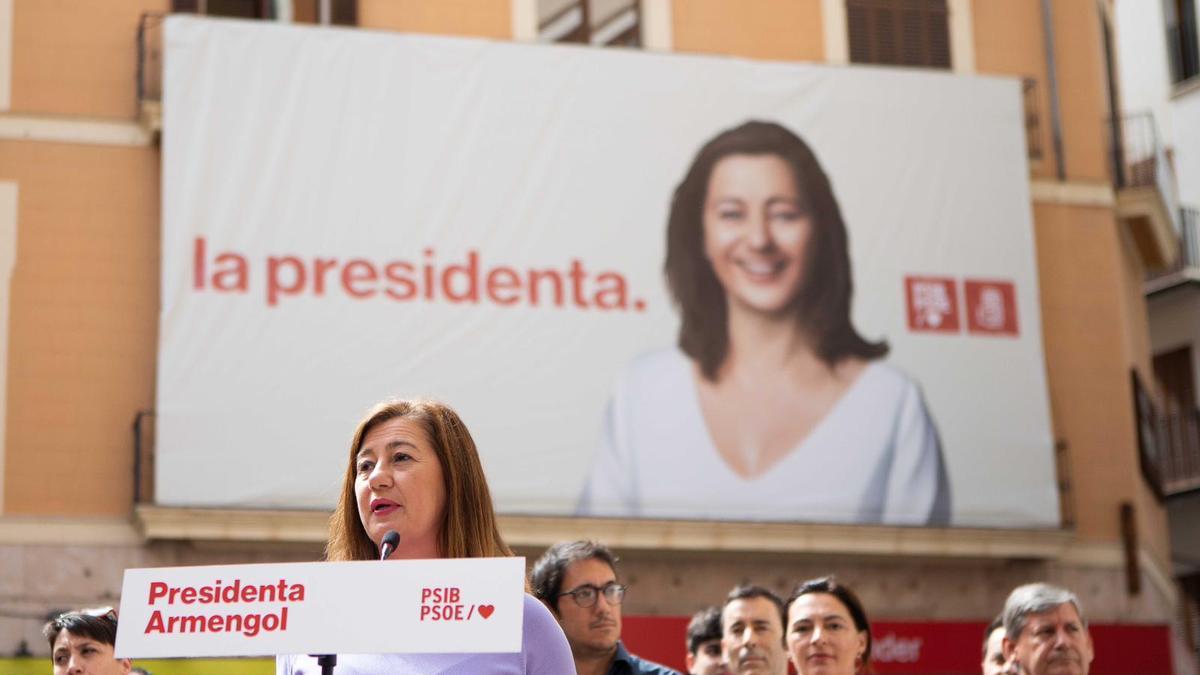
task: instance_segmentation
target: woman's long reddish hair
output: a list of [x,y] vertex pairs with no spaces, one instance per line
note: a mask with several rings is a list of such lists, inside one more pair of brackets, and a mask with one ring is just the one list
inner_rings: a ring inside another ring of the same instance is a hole
[[512,552],[500,535],[491,497],[476,446],[467,428],[455,411],[446,404],[427,400],[388,400],[375,405],[359,423],[354,433],[339,501],[331,517],[326,559],[332,561],[371,560],[378,558],[378,549],[365,530],[358,512],[355,489],[356,457],[366,435],[378,425],[393,419],[413,420],[423,429],[441,464],[446,498],[439,538],[439,556],[449,558],[512,556]]

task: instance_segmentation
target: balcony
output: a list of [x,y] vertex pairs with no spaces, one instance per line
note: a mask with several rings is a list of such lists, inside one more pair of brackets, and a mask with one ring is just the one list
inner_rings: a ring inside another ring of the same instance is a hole
[[1174,171],[1167,159],[1153,116],[1149,112],[1123,116],[1114,122],[1111,167],[1113,181],[1116,192],[1116,208],[1118,217],[1128,228],[1147,269],[1158,270],[1174,265],[1179,252],[1178,242],[1180,235],[1179,210]]
[[1162,450],[1161,459],[1162,494],[1169,497],[1200,490],[1200,410],[1193,409],[1164,415],[1159,418],[1158,435]]
[[1200,210],[1186,207],[1179,210],[1180,233],[1175,260],[1172,264],[1156,270],[1152,270],[1147,274],[1144,286],[1145,295],[1149,296],[1189,283],[1200,284]]

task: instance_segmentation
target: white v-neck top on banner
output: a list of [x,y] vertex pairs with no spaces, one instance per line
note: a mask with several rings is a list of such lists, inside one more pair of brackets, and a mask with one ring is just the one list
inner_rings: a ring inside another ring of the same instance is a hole
[[950,495],[938,434],[917,385],[903,373],[879,361],[870,362],[817,426],[790,453],[758,477],[745,478],[733,471],[720,455],[711,438],[701,410],[691,359],[675,348],[640,356],[619,376],[605,416],[601,441],[579,505],[578,515],[694,519],[801,521],[838,523],[949,524]]

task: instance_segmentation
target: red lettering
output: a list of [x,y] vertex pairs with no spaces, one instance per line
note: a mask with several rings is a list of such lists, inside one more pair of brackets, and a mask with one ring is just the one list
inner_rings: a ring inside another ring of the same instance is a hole
[[[276,306],[280,294],[294,295],[302,291],[306,283],[305,269],[301,260],[293,256],[273,257],[267,259],[268,273],[267,302],[269,306]],[[292,269],[290,284],[284,285],[280,277],[280,271],[286,266]]]
[[213,287],[224,292],[246,292],[248,285],[248,264],[243,256],[233,253],[223,253],[215,258],[216,265],[229,264],[228,268],[218,269],[213,276]]
[[221,600],[226,603],[230,603],[237,602],[240,596],[240,591],[241,587],[240,583],[240,579],[236,579],[233,583],[225,587],[221,592]]
[[329,270],[337,268],[338,263],[336,259],[315,258],[313,262],[313,289],[314,295],[319,296],[324,295],[325,285],[325,278]]
[[248,585],[242,588],[241,601],[246,603],[255,602],[258,600],[258,588],[252,585]]
[[163,618],[160,610],[155,610],[151,615],[143,634],[149,634],[155,632],[161,633],[165,631],[164,627]]
[[[305,587],[301,584],[292,584],[290,588],[287,600],[292,602],[303,601],[305,598]],[[284,624],[284,628],[286,628],[286,609],[285,607]]]
[[[267,305],[274,308],[290,296],[297,297],[307,294],[317,297],[339,292],[353,299],[368,299],[383,296],[395,301],[443,299],[454,304],[487,302],[503,306],[523,304],[533,307],[569,307],[610,311],[646,311],[645,299],[631,298],[627,279],[620,273],[611,270],[596,274],[589,270],[584,259],[574,257],[563,267],[516,267],[504,265],[490,266],[477,248],[469,248],[458,262],[441,266],[435,248],[424,248],[420,265],[406,260],[379,261],[360,257],[341,261],[335,257],[266,256],[265,291]],[[250,288],[252,263],[242,253],[222,252],[210,261],[207,257],[207,239],[196,236],[193,241],[194,289],[229,293],[246,293]],[[211,597],[217,598],[224,589],[218,584]],[[210,596],[198,587],[200,601]],[[171,591],[163,590],[168,600]]]
[[387,296],[395,300],[408,300],[414,298],[417,293],[416,284],[411,277],[414,270],[411,264],[404,262],[396,261],[388,264],[385,268],[385,275],[388,281],[403,287],[404,291],[395,291],[391,285],[384,291]]
[[596,281],[598,287],[608,282],[608,286],[599,288],[593,298],[594,304],[601,309],[609,310],[614,309],[627,309],[627,292],[625,278],[616,272],[603,272],[597,276]]
[[460,604],[453,605],[449,604],[435,604],[431,605],[421,605],[420,620],[441,621],[459,621],[463,620],[463,606]]
[[149,591],[148,604],[153,605],[156,600],[166,595],[168,587],[166,583],[156,581],[150,583]]
[[[468,261],[466,265],[450,265],[442,272],[442,293],[449,300],[453,302],[478,302],[478,252],[471,249],[468,253]],[[452,282],[455,275],[465,278],[466,290],[460,293],[456,292]]]
[[195,587],[186,587],[182,589],[180,599],[185,604],[193,604],[195,601],[197,593]]
[[577,307],[584,308],[588,307],[587,301],[583,296],[583,283],[586,273],[580,260],[574,259],[571,264],[569,275],[572,283],[572,299]]
[[433,594],[434,590],[429,588],[422,588],[421,602],[423,603],[427,602]]
[[205,260],[206,240],[202,237],[198,237],[194,239],[194,254],[193,258],[194,272],[193,282],[195,290],[204,290],[205,274]]
[[[486,283],[488,296],[492,301],[502,305],[511,305],[520,301],[520,278],[516,271],[508,267],[498,267],[493,269],[488,273]],[[515,293],[502,297],[499,292],[506,290],[515,290]]]
[[[368,261],[363,259],[352,259],[346,263],[341,272],[341,283],[346,293],[357,298],[364,298],[373,296],[378,292],[373,286],[378,279],[376,268]],[[358,282],[369,282],[373,287],[359,289],[355,287]],[[361,270],[360,274],[355,272]]]
[[529,272],[529,303],[533,306],[538,306],[539,302],[539,281],[542,279],[548,279],[553,282],[554,304],[557,306],[562,306],[563,300],[563,288],[562,279],[559,272],[555,270],[531,270]]
[[424,254],[426,259],[424,267],[424,275],[425,295],[426,299],[432,300],[434,297],[434,270],[433,259],[434,253],[433,249],[425,249]]

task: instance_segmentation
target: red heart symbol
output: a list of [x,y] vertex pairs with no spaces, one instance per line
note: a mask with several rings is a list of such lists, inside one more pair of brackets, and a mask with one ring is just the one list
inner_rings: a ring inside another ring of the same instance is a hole
[[478,610],[479,614],[485,619],[489,618],[493,614],[494,610],[494,605],[479,605]]

